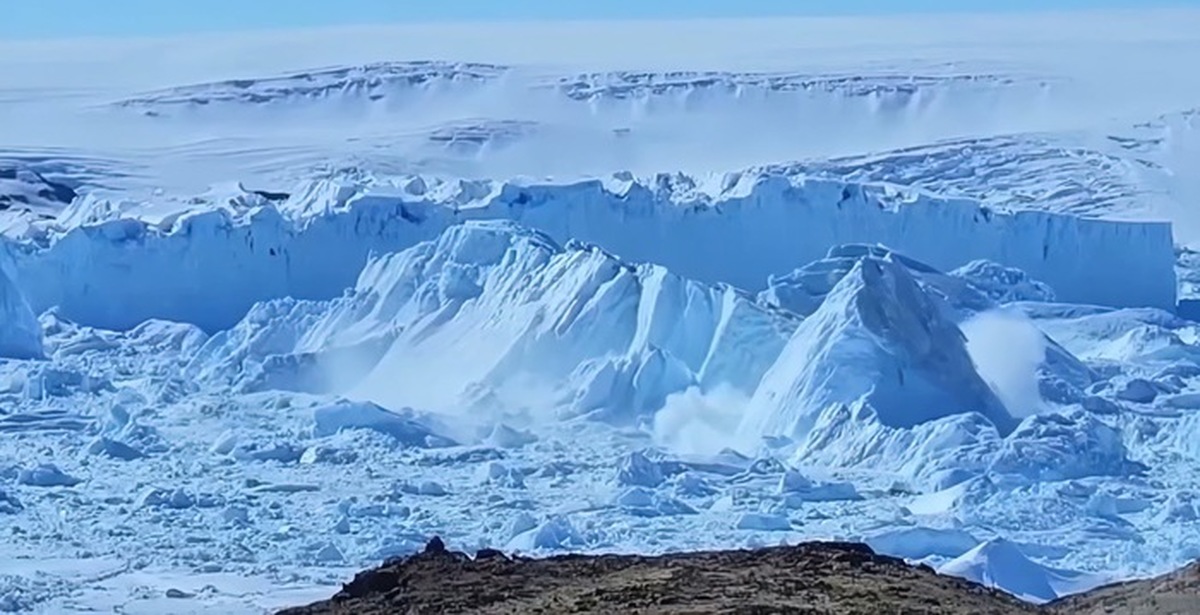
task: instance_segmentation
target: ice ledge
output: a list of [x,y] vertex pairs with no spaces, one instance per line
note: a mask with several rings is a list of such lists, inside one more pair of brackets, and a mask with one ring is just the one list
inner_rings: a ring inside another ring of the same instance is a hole
[[1122,307],[1149,306],[1175,310],[1176,285],[1171,225],[1166,222],[1137,222],[1090,219],[1046,212],[994,212],[973,201],[832,180],[749,172],[700,178],[668,174],[640,180],[628,175],[566,184],[474,181],[441,182],[420,178],[368,186],[327,181],[310,184],[281,204],[247,198],[209,210],[188,213],[154,224],[132,219],[111,219],[57,231],[14,245],[15,280],[34,311],[60,305],[64,316],[86,324],[124,330],[150,318],[188,321],[210,330],[232,326],[254,302],[284,296],[306,299],[331,298],[351,286],[370,254],[397,251],[436,237],[446,227],[470,219],[510,219],[543,232],[561,243],[574,238],[595,244],[627,260],[656,262],[683,276],[710,283],[724,282],[752,291],[762,289],[769,275],[782,274],[823,256],[831,245],[878,242],[945,271],[979,258],[1022,269],[1053,287],[1061,301]]

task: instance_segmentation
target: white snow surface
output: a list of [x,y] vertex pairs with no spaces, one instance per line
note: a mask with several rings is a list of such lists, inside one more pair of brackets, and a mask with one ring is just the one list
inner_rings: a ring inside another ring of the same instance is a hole
[[1159,573],[1200,556],[1200,328],[1175,302],[1196,290],[1197,106],[1200,82],[1179,60],[1200,55],[1200,12],[1151,10],[1062,14],[673,22],[394,26],[160,40],[0,41],[0,527],[0,612],[260,612],[329,595],[353,571],[420,548],[433,533],[460,549],[491,547],[534,554],[745,547],[820,538],[849,539],[1041,602],[1109,580]]
[[1101,583],[1103,578],[1091,578],[1087,575],[1040,565],[1027,558],[1015,544],[1003,539],[994,539],[983,543],[938,568],[939,573],[963,577],[989,587],[1004,589],[1023,599],[1038,603],[1048,602],[1060,596],[1083,591]]

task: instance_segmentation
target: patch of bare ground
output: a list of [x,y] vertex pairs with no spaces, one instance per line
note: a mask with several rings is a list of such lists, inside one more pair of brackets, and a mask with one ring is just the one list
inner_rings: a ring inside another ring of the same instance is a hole
[[543,559],[510,558],[496,551],[479,552],[474,558],[445,550],[436,539],[424,553],[359,574],[330,600],[283,611],[280,615],[350,614],[517,613],[573,614],[577,613],[670,614],[726,613],[749,614],[783,613],[806,614],[913,614],[971,613],[981,615],[1036,613],[1040,610],[1007,595],[958,578],[939,575],[926,566],[912,566],[899,559],[878,555],[862,544],[816,543],[762,549],[682,553],[651,557],[627,555],[566,555]]
[[1047,605],[1047,610],[1057,615],[1200,615],[1200,563],[1194,563],[1176,571],[1154,578],[1124,582],[1106,586],[1081,594],[1064,598]]
[[615,555],[565,555],[542,559],[511,558],[495,550],[482,550],[474,556],[448,551],[436,537],[421,554],[393,561],[358,575],[329,600],[282,611],[278,615],[372,615],[540,613],[549,615],[591,613],[640,615],[726,613],[730,614],[879,615],[969,614],[976,615],[1200,615],[1200,562],[1157,578],[1114,584],[1039,607],[963,579],[940,575],[927,566],[913,566],[897,558],[879,555],[863,544],[817,542],[759,549],[679,553],[659,556]]

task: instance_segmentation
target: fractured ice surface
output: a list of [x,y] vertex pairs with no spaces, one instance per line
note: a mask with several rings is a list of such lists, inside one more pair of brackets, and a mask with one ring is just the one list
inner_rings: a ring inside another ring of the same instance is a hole
[[[825,538],[854,540],[1042,602],[1098,579],[1157,573],[1200,555],[1200,365],[1198,328],[1175,303],[1177,271],[1190,297],[1192,226],[1194,115],[1172,112],[1133,128],[1188,96],[1145,96],[1108,74],[1089,88],[1038,70],[1038,58],[983,66],[961,59],[796,70],[774,52],[767,67],[628,68],[619,62],[566,69],[507,61],[370,61],[403,56],[401,36],[370,52],[365,38],[310,43],[354,48],[311,71],[274,66],[269,54],[231,53],[233,71],[127,71],[127,83],[45,88],[3,85],[5,148],[0,178],[0,529],[0,609],[256,612],[329,594],[355,570],[418,549],[435,533],[455,549],[498,548],[533,554],[726,548]],[[58,122],[41,122],[43,107],[79,105],[97,103]],[[13,83],[59,81],[60,74],[12,71]],[[1115,113],[1113,123],[1083,134],[1065,130]]]
[[[560,247],[544,235],[504,222],[474,222],[449,228],[438,240],[368,262],[351,294],[329,302],[276,301],[258,306],[232,330],[215,335],[193,360],[190,370],[205,378],[234,379],[242,386],[311,390],[320,383],[425,408],[458,411],[470,406],[543,409],[560,408],[571,414],[608,414],[626,418],[647,416],[661,407],[667,395],[694,385],[728,384],[750,392],[798,322],[797,316],[755,304],[751,297],[728,287],[706,285],[683,279],[660,267],[629,265],[594,247],[575,245]],[[280,373],[296,373],[294,386],[280,377]],[[270,372],[274,378],[263,383],[259,374]]]
[[[16,544],[42,547],[40,514],[61,497],[79,498],[73,517],[87,548],[100,553],[130,552],[174,567],[252,572],[267,566],[298,566],[314,582],[332,579],[338,566],[356,566],[419,549],[423,533],[440,533],[454,543],[540,553],[575,550],[696,548],[831,535],[867,539],[883,551],[943,564],[997,533],[1053,544],[1068,535],[1104,536],[1103,541],[1028,552],[1047,567],[1111,571],[1109,541],[1172,541],[1196,511],[1181,495],[1168,503],[1144,482],[1165,467],[1153,451],[1169,447],[1199,458],[1185,433],[1196,433],[1194,422],[1168,415],[1132,417],[1125,404],[1187,395],[1200,372],[1188,353],[1147,355],[1128,340],[1126,356],[1150,360],[1150,368],[1115,368],[1104,351],[1133,322],[1170,331],[1187,347],[1187,324],[1151,311],[1061,305],[1020,272],[983,267],[984,278],[947,274],[886,247],[842,246],[769,288],[798,283],[814,307],[792,310],[775,296],[688,279],[661,265],[635,263],[583,242],[558,243],[546,234],[503,219],[451,225],[426,241],[367,259],[351,289],[325,299],[276,298],[255,304],[235,325],[206,332],[190,323],[151,320],[119,332],[94,328],[53,309],[34,320],[48,359],[0,362],[0,434],[47,446],[5,450],[0,459],[4,514],[25,530]],[[995,299],[1021,298],[1012,307],[1065,343],[1046,339],[1033,384],[1053,383],[1068,394],[1049,397],[1033,416],[1014,416],[975,364],[961,325],[1000,308]],[[1004,588],[1038,600],[1048,594],[1004,581]],[[135,531],[113,530],[113,515],[123,510]],[[203,540],[177,527],[213,528]],[[1165,561],[1126,552],[1121,562]],[[1077,527],[1081,534],[1053,534],[1054,528]],[[894,533],[911,523],[929,530]],[[1101,362],[1082,363],[1072,349]]]

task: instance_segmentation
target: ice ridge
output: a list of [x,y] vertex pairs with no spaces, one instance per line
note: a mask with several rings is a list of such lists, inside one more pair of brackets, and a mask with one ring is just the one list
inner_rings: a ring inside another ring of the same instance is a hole
[[597,248],[576,242],[561,247],[547,236],[506,221],[472,221],[451,227],[436,239],[393,254],[374,257],[363,270],[354,289],[342,298],[323,302],[273,301],[258,305],[237,327],[213,336],[189,368],[200,380],[213,379],[247,390],[274,388],[304,390],[322,382],[325,390],[347,390],[393,407],[410,406],[452,412],[521,408],[634,420],[659,410],[668,395],[692,387],[733,386],[749,394],[783,346],[799,319],[789,313],[758,305],[751,296],[727,286],[698,283],[680,277],[657,265],[630,265]]
[[838,281],[817,310],[802,323],[755,393],[740,427],[744,437],[756,435],[782,435],[799,441],[807,435],[827,406],[862,400],[873,408],[881,424],[904,429],[952,414],[978,412],[1006,433],[1015,422],[977,371],[966,349],[966,339],[935,298],[923,288],[904,265],[893,259],[867,255],[857,260],[850,271]]

